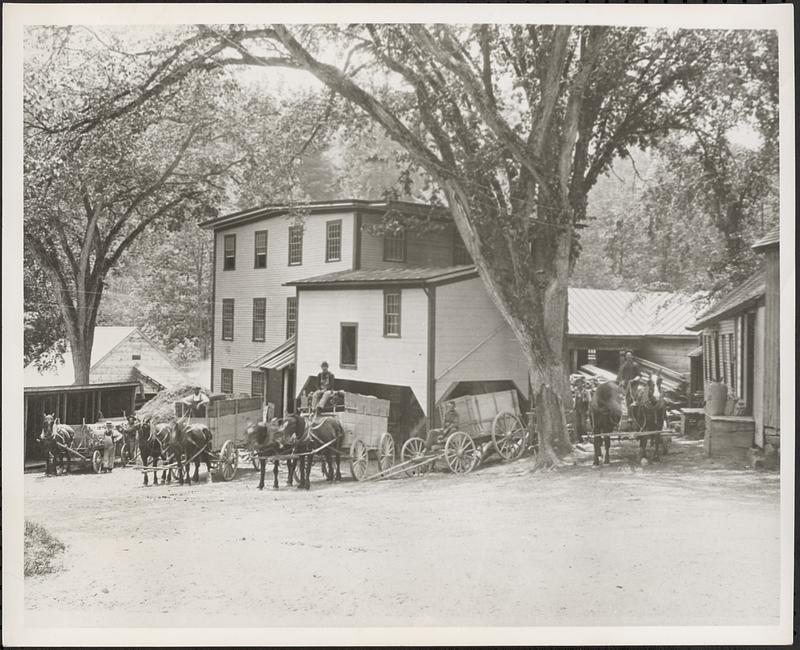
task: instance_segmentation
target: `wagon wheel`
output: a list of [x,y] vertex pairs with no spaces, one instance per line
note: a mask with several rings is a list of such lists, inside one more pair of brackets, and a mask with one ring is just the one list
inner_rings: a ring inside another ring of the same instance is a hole
[[100,473],[102,466],[102,453],[98,450],[94,450],[92,454],[91,459],[92,468],[95,473]]
[[478,454],[475,443],[469,435],[460,431],[456,431],[449,436],[446,441],[444,451],[444,456],[448,466],[453,473],[469,473],[477,464],[478,458]]
[[432,462],[428,462],[419,465],[425,456],[425,440],[417,437],[412,437],[403,444],[401,451],[401,463],[409,462],[412,467],[404,472],[409,476],[414,476],[421,475],[430,470],[432,466]]
[[131,460],[130,453],[128,447],[125,442],[120,449],[120,458],[121,466],[124,467],[129,464]]
[[526,431],[522,425],[518,417],[507,411],[501,411],[494,419],[492,427],[492,440],[497,453],[505,460],[510,461],[515,460],[521,456],[525,449]]
[[362,480],[366,477],[368,462],[368,451],[364,442],[357,438],[353,440],[350,449],[350,472],[352,477],[358,481]]
[[380,439],[378,448],[379,470],[383,471],[387,470],[393,466],[395,462],[395,451],[394,440],[390,433],[384,433]]
[[217,466],[217,474],[226,482],[231,480],[235,477],[238,467],[238,452],[232,440],[226,440],[221,449]]

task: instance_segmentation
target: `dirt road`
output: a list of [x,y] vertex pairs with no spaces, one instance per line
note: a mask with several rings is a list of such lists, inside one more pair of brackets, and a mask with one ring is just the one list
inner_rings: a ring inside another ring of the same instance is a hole
[[26,626],[151,626],[524,625],[735,625],[777,623],[779,580],[779,477],[706,461],[698,443],[674,444],[666,463],[642,468],[617,454],[613,465],[599,469],[581,465],[552,472],[532,472],[529,460],[487,467],[463,477],[443,473],[363,485],[349,481],[331,486],[321,481],[315,466],[311,491],[258,491],[254,472],[241,472],[235,482],[142,488],[140,475],[130,468],[107,475],[78,474],[67,477],[25,476],[25,517],[41,522],[68,544],[62,572],[25,579]]

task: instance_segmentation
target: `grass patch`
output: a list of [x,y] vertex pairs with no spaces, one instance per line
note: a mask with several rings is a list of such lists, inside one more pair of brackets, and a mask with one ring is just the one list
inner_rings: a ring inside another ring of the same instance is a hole
[[60,560],[65,549],[65,544],[51,533],[42,525],[26,519],[24,535],[24,575],[29,576],[46,574],[56,571],[60,566]]

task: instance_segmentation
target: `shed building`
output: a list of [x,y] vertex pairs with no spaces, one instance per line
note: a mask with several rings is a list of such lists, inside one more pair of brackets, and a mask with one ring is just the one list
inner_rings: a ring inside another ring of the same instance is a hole
[[779,229],[775,228],[752,247],[765,256],[762,266],[745,281],[703,313],[690,328],[701,334],[703,384],[707,394],[712,383],[721,382],[727,389],[728,398],[722,415],[708,416],[706,426],[707,447],[711,453],[714,446],[718,451],[742,454],[753,445],[762,449],[768,441],[778,445],[780,434],[780,397],[779,376],[780,324]]

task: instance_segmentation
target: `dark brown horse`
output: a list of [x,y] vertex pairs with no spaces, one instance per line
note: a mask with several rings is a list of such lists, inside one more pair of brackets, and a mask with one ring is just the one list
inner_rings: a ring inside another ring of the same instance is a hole
[[[280,460],[274,457],[280,454],[289,454],[293,452],[293,447],[288,443],[280,420],[274,418],[270,421],[265,423],[261,422],[249,425],[245,432],[246,443],[250,453],[258,457],[260,469],[260,480],[257,489],[264,489],[267,457],[272,457],[274,478],[273,489],[279,489],[278,478]],[[292,486],[295,469],[297,464],[296,459],[288,458],[286,462],[288,474],[287,485]]]
[[212,481],[211,464],[211,444],[212,436],[210,431],[204,424],[188,424],[179,419],[168,433],[167,440],[167,453],[173,456],[177,465],[177,472],[180,485],[184,484],[184,469],[187,482],[191,485],[190,464],[193,460],[195,464],[194,481],[199,482],[199,466],[201,461],[206,463],[208,474],[208,482]]
[[[147,467],[148,463],[152,460],[154,485],[158,485],[158,473],[156,469],[160,458],[165,465],[168,457],[167,450],[168,438],[172,425],[165,423],[153,425],[150,418],[145,418],[139,425],[137,433],[137,443],[143,466]],[[162,482],[167,482],[171,475],[166,470],[162,470]],[[148,486],[148,472],[143,472],[143,485]]]
[[55,414],[45,414],[42,431],[39,438],[44,448],[46,463],[46,475],[57,475],[59,465],[63,467],[66,457],[66,474],[70,473],[71,461],[70,453],[63,447],[72,447],[75,439],[75,431],[71,427],[61,424]]
[[609,381],[599,385],[595,390],[590,405],[590,417],[593,429],[594,457],[594,466],[600,465],[601,440],[604,448],[604,464],[609,464],[610,442],[609,434],[615,431],[619,425],[622,413],[621,404],[622,395],[620,387],[614,382]]
[[285,421],[282,431],[299,456],[299,488],[310,489],[310,473],[313,457],[317,450],[321,450],[327,470],[325,472],[328,482],[341,480],[340,465],[340,446],[344,437],[344,431],[340,423],[335,417],[325,416],[317,422],[307,422],[305,418],[298,414],[290,414]]
[[[635,393],[634,400],[630,411],[634,425],[638,431],[662,431],[666,416],[666,406],[663,394],[661,373],[656,375],[650,375],[646,381],[640,383]],[[653,461],[660,461],[662,438],[660,432],[648,435],[639,436],[639,460],[646,458],[648,442],[653,446]]]

